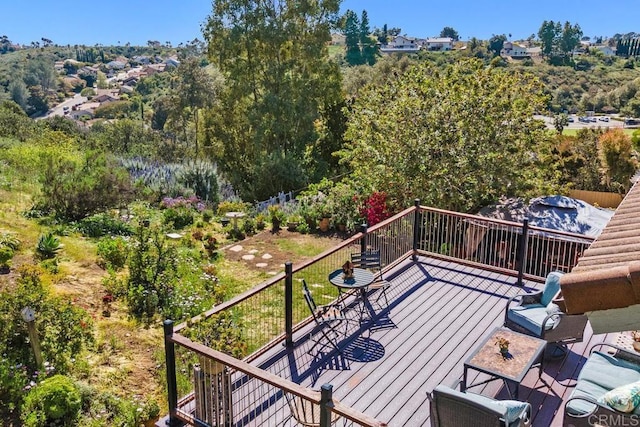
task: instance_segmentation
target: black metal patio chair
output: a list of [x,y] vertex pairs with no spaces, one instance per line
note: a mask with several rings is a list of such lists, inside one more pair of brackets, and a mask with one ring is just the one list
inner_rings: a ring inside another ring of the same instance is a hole
[[[324,348],[328,346],[332,347],[339,352],[341,351],[338,345],[339,341],[347,337],[348,321],[339,305],[335,304],[330,304],[318,306],[315,302],[307,284],[304,278],[302,281],[305,300],[313,318],[316,326],[310,333],[310,339],[315,343],[308,351],[309,355],[318,346]],[[314,338],[314,332],[316,330],[323,336],[319,339]],[[341,326],[344,326],[344,331],[341,331]]]
[[370,270],[375,274],[375,279],[367,288],[367,293],[371,292],[380,291],[375,301],[381,309],[380,298],[384,297],[385,307],[388,307],[387,289],[391,288],[391,283],[384,279],[381,264],[381,256],[379,250],[371,250],[363,252],[351,254],[351,260],[355,268],[362,268]]

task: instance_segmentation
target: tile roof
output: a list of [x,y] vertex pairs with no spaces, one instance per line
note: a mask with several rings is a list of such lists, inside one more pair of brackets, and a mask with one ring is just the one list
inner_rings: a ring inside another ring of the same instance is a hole
[[584,253],[572,271],[561,278],[562,294],[565,300],[567,312],[573,314],[601,310],[617,309],[640,304],[640,181],[637,181],[628,193],[603,231]]

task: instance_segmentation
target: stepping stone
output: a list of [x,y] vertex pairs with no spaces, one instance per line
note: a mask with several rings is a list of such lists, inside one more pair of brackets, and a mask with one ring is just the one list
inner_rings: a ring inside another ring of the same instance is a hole
[[171,239],[177,240],[182,238],[184,236],[178,233],[169,233],[165,235]]
[[256,257],[252,254],[246,254],[248,255],[243,255],[242,258],[244,260],[249,261],[254,259]]
[[235,252],[241,252],[243,249],[244,248],[240,245],[236,245],[232,247],[228,250]]
[[258,263],[257,262],[256,267],[260,268],[264,268],[268,266],[268,264],[266,263]]
[[263,256],[262,254],[262,259],[271,259],[273,258],[272,255],[271,255],[267,253],[266,252]]
[[274,276],[278,274],[278,272],[274,271],[270,271],[266,273],[268,274],[266,275]]
[[248,253],[251,254],[255,254],[259,252],[257,249],[251,249],[253,250],[249,250]]

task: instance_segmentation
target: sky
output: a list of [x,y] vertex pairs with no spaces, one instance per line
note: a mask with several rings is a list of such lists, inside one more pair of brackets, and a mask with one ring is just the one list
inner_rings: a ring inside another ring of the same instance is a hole
[[[415,37],[437,36],[446,25],[457,30],[462,40],[471,38],[488,39],[494,34],[512,34],[513,39],[523,39],[537,32],[543,20],[566,21],[580,25],[586,36],[611,36],[617,33],[640,32],[639,14],[640,0],[617,0],[613,2],[586,0],[538,0],[534,1],[462,0],[440,1],[424,0],[342,0],[341,11],[354,10],[360,16],[362,10],[367,10],[371,29],[387,24],[389,28],[399,27],[402,34]],[[168,41],[175,45],[198,38],[202,40],[201,26],[211,11],[211,0],[107,0],[96,2],[60,2],[53,0],[16,0],[4,2],[0,19],[0,35],[6,35],[15,43],[27,44],[45,37],[57,44],[115,45],[119,44],[146,45],[148,40]]]

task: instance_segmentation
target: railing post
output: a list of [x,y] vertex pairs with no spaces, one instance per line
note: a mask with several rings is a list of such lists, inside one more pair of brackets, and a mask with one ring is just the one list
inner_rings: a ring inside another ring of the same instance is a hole
[[360,225],[360,230],[363,235],[361,240],[360,243],[360,251],[361,253],[365,253],[367,249],[366,239],[367,235],[367,225],[368,224],[364,223]]
[[324,384],[321,388],[320,414],[320,427],[329,427],[331,423],[331,411],[329,407],[332,403],[332,384]]
[[522,226],[522,233],[520,237],[520,243],[518,246],[517,261],[518,267],[518,271],[517,286],[523,287],[523,275],[526,262],[526,258],[528,241],[528,235],[529,223],[528,219],[524,219]]
[[290,349],[293,345],[293,283],[292,262],[289,261],[285,263],[285,345]]
[[173,333],[173,321],[168,319],[163,322],[164,329],[165,347],[166,373],[168,394],[169,418],[166,423],[169,426],[174,427],[181,426],[182,422],[176,417],[177,409],[177,402],[178,398],[177,393],[177,383],[175,357],[175,345],[171,340]]
[[417,255],[419,239],[420,223],[419,225],[420,217],[420,199],[415,199],[414,202],[415,209],[414,213],[413,236],[413,252],[412,259],[415,263],[417,260]]

